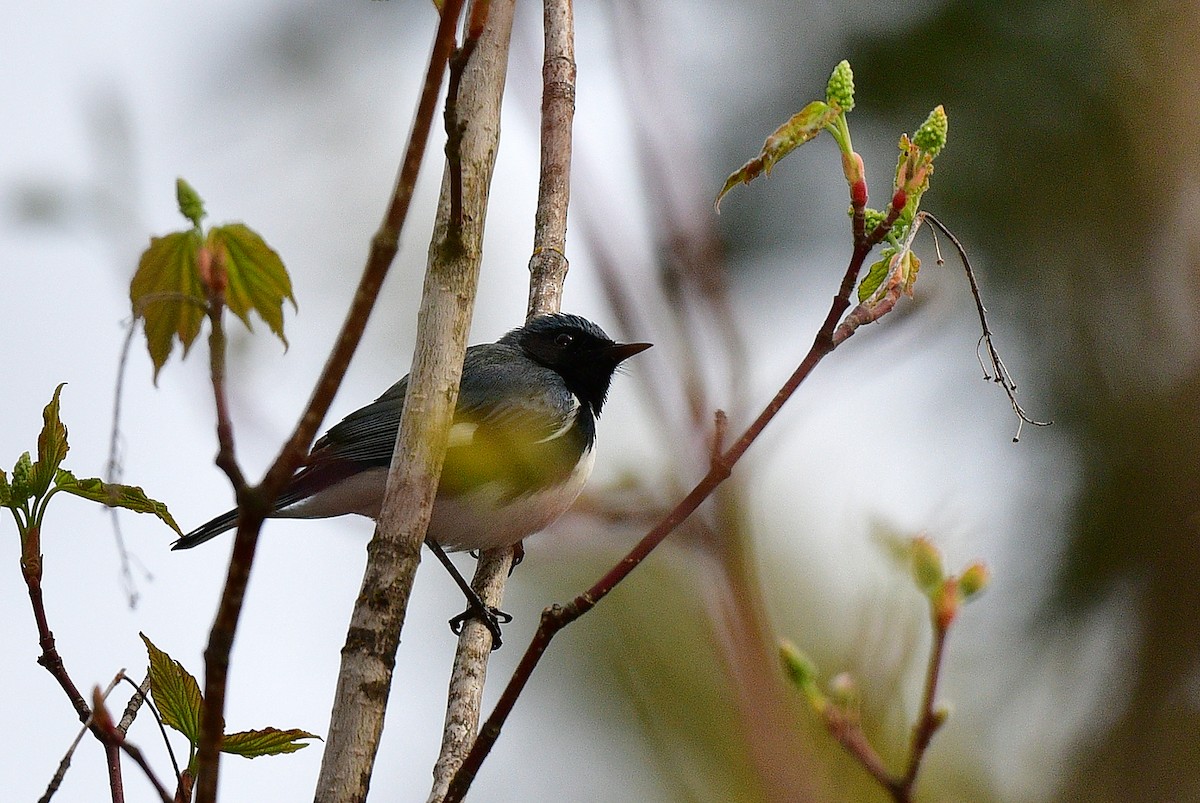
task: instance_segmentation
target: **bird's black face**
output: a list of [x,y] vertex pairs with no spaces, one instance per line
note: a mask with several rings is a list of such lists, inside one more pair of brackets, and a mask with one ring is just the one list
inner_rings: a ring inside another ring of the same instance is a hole
[[568,388],[592,408],[593,414],[598,415],[606,397],[613,373],[619,364],[628,358],[650,347],[647,343],[618,344],[609,338],[599,326],[581,317],[559,313],[536,318],[523,327],[510,333],[502,340],[513,342],[531,359],[561,375]]

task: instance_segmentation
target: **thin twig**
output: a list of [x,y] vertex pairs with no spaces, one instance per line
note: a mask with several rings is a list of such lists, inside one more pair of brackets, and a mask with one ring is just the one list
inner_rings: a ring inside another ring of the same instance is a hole
[[[974,298],[982,332],[979,345],[986,344],[988,354],[992,369],[990,374],[984,367],[984,378],[1002,386],[1019,421],[1017,432],[1012,440],[1019,441],[1022,426],[1026,423],[1038,427],[1051,426],[1052,421],[1039,421],[1032,418],[1017,401],[1016,394],[1017,387],[993,343],[992,334],[986,318],[987,313],[975,275],[964,247],[958,239],[938,218],[927,212],[921,212],[917,217],[928,220],[948,238],[957,250]],[[939,249],[938,258],[940,264],[941,258]]]
[[110,789],[114,803],[121,803],[124,799],[119,750],[106,742],[103,735],[92,721],[92,711],[77,688],[66,669],[47,619],[41,583],[42,577],[42,557],[40,551],[40,525],[31,521],[26,531],[22,546],[21,570],[30,600],[39,636],[39,644],[42,651],[37,660],[54,678],[66,694],[79,719],[105,747]]
[[97,686],[93,692],[93,713],[94,724],[100,732],[105,744],[124,751],[140,768],[158,793],[163,803],[174,803],[174,798],[157,777],[138,747],[128,742],[123,734],[114,724],[104,702],[104,697]]
[[[54,775],[49,782],[46,790],[39,799],[38,803],[47,803],[59,789],[67,771],[70,767],[74,752],[89,729],[93,719],[89,716],[88,720],[84,723],[69,746]],[[125,676],[122,669],[113,679],[105,689],[102,696],[107,697],[116,686]]]
[[[109,483],[119,483],[124,472],[120,452],[120,423],[126,370],[134,336],[136,331],[137,315],[130,317],[119,357],[110,431],[109,455],[105,471],[105,481]],[[119,559],[119,572],[130,610],[136,608],[138,597],[137,587],[134,581],[131,564],[131,556],[127,548],[120,524],[120,508],[114,505],[108,507]],[[148,580],[151,574],[142,566],[143,572]]]
[[[132,680],[127,677],[122,678],[127,682],[135,686],[135,690],[117,727],[123,734],[127,732],[139,708],[143,704],[149,708],[159,730],[165,748],[172,765],[178,786],[182,788],[184,784],[184,776],[180,768],[165,727],[161,713],[149,696],[151,688],[150,674],[148,669],[146,676],[140,685],[134,684]],[[190,791],[184,798],[190,800]]]
[[936,696],[940,673],[943,664],[949,627],[939,622],[934,616],[934,631],[919,717],[914,727],[908,765],[899,785],[905,796],[895,798],[901,802],[910,800],[922,760],[934,735],[944,722],[945,717],[936,710]]
[[206,674],[200,739],[197,756],[197,803],[214,803],[217,788],[228,662],[256,549],[259,530],[270,505],[303,459],[338,389],[376,301],[382,283],[398,249],[399,234],[407,215],[434,116],[443,73],[454,42],[454,29],[464,0],[446,0],[443,10],[408,143],[385,217],[373,239],[366,265],[344,323],[307,406],[292,435],[256,489],[238,489],[239,523],[225,584],[205,654]]

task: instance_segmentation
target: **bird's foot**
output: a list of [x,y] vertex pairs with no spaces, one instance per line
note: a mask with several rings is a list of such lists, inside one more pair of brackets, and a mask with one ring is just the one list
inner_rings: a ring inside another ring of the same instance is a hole
[[[525,555],[525,551],[523,545],[523,541],[518,541],[512,546],[513,554],[512,561],[507,575],[511,576],[516,567],[523,562]],[[478,561],[481,556],[481,550],[469,550],[470,555]]]
[[473,619],[480,620],[492,635],[492,650],[499,649],[502,643],[501,630],[501,625],[511,622],[513,617],[509,614],[499,609],[483,605],[481,601],[478,608],[473,603],[462,613],[450,619],[449,624],[452,631],[455,635],[460,635],[467,621]]

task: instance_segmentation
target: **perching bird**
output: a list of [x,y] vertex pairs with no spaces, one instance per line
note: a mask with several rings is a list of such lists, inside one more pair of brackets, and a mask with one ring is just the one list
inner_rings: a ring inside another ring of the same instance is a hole
[[[488,549],[513,545],[550,525],[569,508],[580,492],[593,467],[596,426],[615,369],[626,359],[650,347],[649,343],[616,344],[595,324],[579,316],[557,313],[534,318],[494,343],[468,347],[447,452],[426,538],[434,551]],[[407,375],[372,403],[352,413],[318,440],[304,464],[279,495],[270,518],[321,518],[354,513],[378,519],[407,387]],[[237,510],[227,511],[174,542],[173,549],[188,549],[236,526]]]

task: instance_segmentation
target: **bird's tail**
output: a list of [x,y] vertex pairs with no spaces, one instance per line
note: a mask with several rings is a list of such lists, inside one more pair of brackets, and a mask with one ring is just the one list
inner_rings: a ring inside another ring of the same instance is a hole
[[172,550],[178,550],[189,549],[205,542],[235,527],[237,522],[237,510],[233,509],[222,514],[199,527],[175,541],[172,545]]

